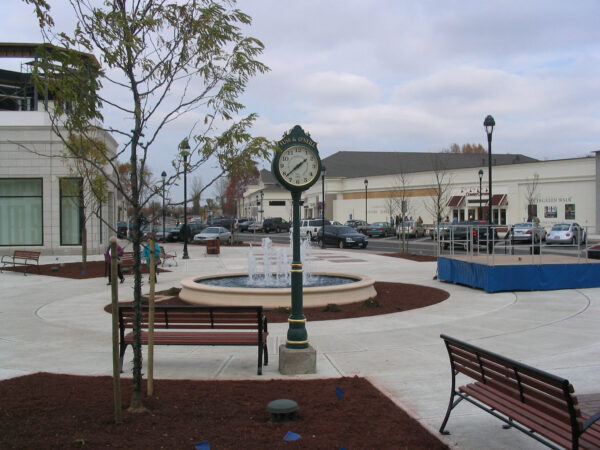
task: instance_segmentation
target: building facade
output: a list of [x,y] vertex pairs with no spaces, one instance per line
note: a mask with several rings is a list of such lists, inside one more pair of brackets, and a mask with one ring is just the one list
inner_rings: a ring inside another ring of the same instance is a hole
[[[45,111],[0,111],[0,254],[11,254],[16,249],[38,250],[45,254],[81,254],[82,239],[86,239],[88,254],[100,253],[108,243],[108,236],[115,234],[108,225],[116,226],[116,193],[109,191],[107,203],[99,206],[97,215],[91,214],[90,207],[86,208],[84,180],[68,163],[63,156],[64,148],[58,136],[53,133],[48,115]],[[114,151],[117,145],[113,138],[103,134],[102,139],[110,150]],[[85,224],[86,234],[82,233]]]
[[[373,221],[389,221],[398,217],[421,219],[427,224],[435,223],[439,212],[441,220],[487,219],[489,212],[489,192],[487,154],[359,152],[339,152],[323,160],[323,165],[327,168],[325,180],[314,185],[303,194],[302,218],[321,218],[324,192],[325,218],[343,223],[352,218]],[[547,229],[561,220],[574,220],[594,234],[598,231],[597,193],[600,185],[598,178],[599,156],[545,161],[541,161],[521,155],[501,154],[493,155],[492,188],[492,211],[494,224],[510,224],[536,217]],[[247,188],[242,201],[247,205],[256,205],[254,211],[259,212],[262,197],[262,212],[251,217],[276,217],[291,218],[291,196],[278,185],[270,172],[263,170],[258,184]]]

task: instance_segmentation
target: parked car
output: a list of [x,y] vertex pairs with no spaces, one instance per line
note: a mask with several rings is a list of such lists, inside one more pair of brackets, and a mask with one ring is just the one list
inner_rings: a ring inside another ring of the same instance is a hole
[[366,221],[357,219],[353,219],[346,221],[345,225],[353,228],[357,231],[361,233],[366,234],[366,229],[367,231],[368,224]]
[[123,239],[127,237],[128,227],[127,223],[122,221],[118,221],[116,225],[117,235],[117,237]]
[[253,223],[253,221],[251,220],[243,220],[245,221],[238,222],[238,230],[239,232],[243,232],[248,231],[248,228],[251,223]]
[[546,235],[546,244],[570,244],[574,245],[580,243],[585,243],[587,239],[586,230],[582,226],[575,222],[570,221],[567,221],[554,224],[552,228]]
[[263,225],[262,221],[253,221],[250,225],[249,223],[247,230],[250,232],[262,232],[263,230]]
[[174,226],[165,227],[165,234],[163,237],[163,231],[162,227],[159,227],[155,234],[156,241],[167,242],[174,242],[178,240],[180,231],[180,227]]
[[453,223],[444,231],[440,234],[443,248],[448,248],[452,242],[455,247],[463,247],[468,249],[472,243],[474,247],[481,246],[486,246],[491,247],[495,242],[499,240],[497,229],[493,227],[493,233],[488,241],[488,230],[494,226],[485,221],[467,221],[465,222]]
[[425,233],[425,231],[422,223],[417,221],[406,221],[400,222],[398,233],[399,236],[404,233],[409,237],[422,237]]
[[517,223],[512,226],[509,231],[507,237],[514,244],[525,243],[523,244],[539,243],[546,239],[546,230],[540,225],[535,222],[523,222],[521,223]]
[[317,239],[321,245],[323,238],[325,245],[334,245],[340,248],[355,247],[366,248],[368,244],[368,237],[363,234],[358,232],[351,227],[343,225],[342,226],[336,225],[327,225],[318,231]]
[[232,217],[220,217],[218,218],[214,218],[210,224],[211,226],[222,227],[226,228],[230,231],[232,230],[236,222],[236,219]]
[[[188,242],[193,242],[193,237],[208,226],[202,222],[196,221],[188,222]],[[177,236],[176,240],[183,242],[184,240],[184,224],[181,224],[179,228],[179,232]]]
[[280,217],[275,217],[273,218],[268,218],[263,221],[263,230],[266,234],[272,231],[278,233],[282,231],[286,231],[289,232],[291,225],[291,223],[285,220]]
[[318,232],[323,225],[331,225],[331,222],[329,220],[317,219],[305,219],[301,220],[300,227],[300,237],[303,238],[307,237],[311,240],[315,240],[317,236]]
[[429,234],[432,240],[434,239],[443,232],[448,230],[448,227],[452,224],[449,222],[440,222],[435,224],[434,224],[432,228],[430,228],[430,230]]
[[159,230],[159,226],[157,225],[146,225],[141,228],[141,231],[142,239],[144,239],[148,238],[150,234],[154,234]]
[[378,236],[382,237],[393,236],[395,235],[395,229],[390,223],[386,222],[375,222],[367,227],[366,232],[367,236],[371,237],[374,236]]
[[199,233],[195,235],[193,239],[194,243],[200,243],[205,242],[208,240],[217,240],[231,244],[232,240],[231,232],[224,227],[215,227],[211,226],[206,228]]

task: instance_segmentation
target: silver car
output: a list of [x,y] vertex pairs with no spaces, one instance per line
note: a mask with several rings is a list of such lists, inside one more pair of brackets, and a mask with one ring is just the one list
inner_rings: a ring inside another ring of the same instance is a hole
[[511,234],[510,239],[515,243],[533,243],[531,242],[538,243],[546,239],[546,230],[540,225],[534,222],[523,222],[514,224],[511,230]]
[[217,240],[231,244],[232,240],[232,236],[230,231],[223,227],[206,227],[202,232],[195,235],[193,239],[195,243],[205,242],[209,240]]
[[561,222],[553,225],[552,229],[546,234],[546,244],[572,244],[585,243],[587,238],[586,231],[582,226],[575,222]]

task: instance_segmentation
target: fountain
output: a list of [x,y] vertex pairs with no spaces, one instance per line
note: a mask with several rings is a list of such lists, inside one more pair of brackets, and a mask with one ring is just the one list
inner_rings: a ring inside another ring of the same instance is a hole
[[[262,273],[258,271],[258,259],[251,245],[248,255],[248,272],[212,276],[187,278],[181,281],[182,287],[179,295],[181,299],[189,303],[208,305],[228,305],[232,306],[251,305],[262,305],[266,308],[290,307],[290,284],[289,261],[285,246],[273,248],[271,238],[264,238],[261,243],[262,255]],[[328,304],[344,304],[362,301],[375,296],[374,280],[365,276],[335,273],[312,273],[310,259],[311,247],[309,239],[304,239],[301,246],[301,257],[303,264],[303,303],[305,307],[324,306]]]

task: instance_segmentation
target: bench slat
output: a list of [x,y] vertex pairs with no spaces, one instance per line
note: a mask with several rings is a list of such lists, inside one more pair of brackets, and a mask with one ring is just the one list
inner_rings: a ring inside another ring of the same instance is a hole
[[513,419],[554,442],[566,448],[571,447],[570,429],[566,438],[564,433],[558,433],[559,429],[553,430],[547,426],[542,427],[540,423],[533,418],[531,414],[524,414],[522,409],[512,408],[510,404],[499,400],[491,395],[486,395],[479,391],[470,389],[470,385],[464,387],[468,394],[482,401],[493,408]]
[[[188,345],[257,345],[258,341],[258,333],[255,332],[251,333],[238,332],[230,333],[193,333],[171,332],[161,332],[154,333],[154,340],[155,344],[170,344],[177,345],[177,344]],[[148,332],[144,331],[141,335],[142,343],[147,344],[148,340]],[[124,342],[133,343],[133,333],[128,333],[125,337]],[[262,333],[262,342],[266,343],[268,333]]]

